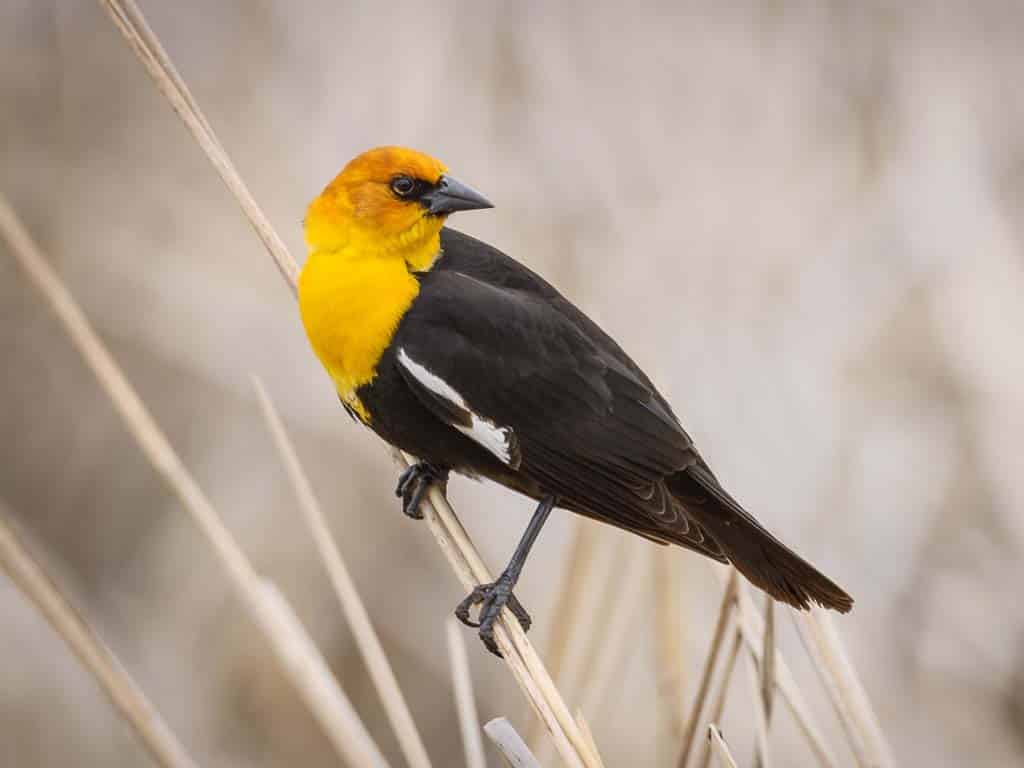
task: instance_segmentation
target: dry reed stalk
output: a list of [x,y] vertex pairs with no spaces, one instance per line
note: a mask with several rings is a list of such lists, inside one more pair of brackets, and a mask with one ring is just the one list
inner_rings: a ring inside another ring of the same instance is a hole
[[568,552],[564,560],[565,565],[559,591],[552,607],[551,615],[556,617],[545,651],[549,672],[553,678],[561,683],[565,660],[575,629],[582,623],[577,619],[581,604],[580,596],[586,593],[586,586],[599,541],[599,527],[583,517],[575,517],[572,524],[573,532]]
[[677,768],[686,768],[698,726],[704,702],[707,696],[711,681],[730,618],[734,610],[738,586],[738,572],[730,567],[728,580],[722,599],[720,609],[707,659],[702,671],[697,693],[691,708],[677,762]]
[[[535,713],[547,727],[555,747],[565,763],[573,768],[580,766],[594,768],[600,765],[600,760],[590,752],[588,746],[574,721],[571,730],[576,736],[572,741],[563,726],[564,719],[559,713],[559,708],[567,712],[565,705],[532,648],[517,620],[504,609],[495,630],[495,639],[505,661]],[[442,493],[436,488],[431,488],[421,506],[428,527],[464,588],[471,589],[474,585],[492,581],[490,574],[470,542],[467,534]],[[401,467],[409,467],[410,459],[395,449],[393,455]],[[533,662],[528,658],[532,652]]]
[[[723,716],[731,681],[743,642],[741,632],[736,630],[731,648],[721,676],[709,719],[710,723],[720,723]],[[711,739],[705,741],[700,764],[702,768],[708,768],[711,756]]]
[[[586,594],[585,588],[599,540],[599,528],[583,517],[575,517],[572,524],[572,538],[567,555],[563,560],[564,566],[561,584],[550,614],[555,618],[545,651],[549,672],[562,691],[569,691],[565,684],[564,665],[572,641],[576,636],[576,628],[583,624],[578,618],[582,603],[581,596]],[[533,720],[527,734],[528,743],[543,754],[546,744],[541,744],[540,738],[544,729],[542,721]]]
[[170,486],[209,541],[253,620],[267,637],[274,654],[340,754],[354,766],[383,766],[387,764],[293,611],[274,586],[260,577],[224,524],[209,499],[196,482],[70,294],[5,200],[0,196],[0,230],[23,271],[53,309],[77,350],[81,353],[147,459]]
[[379,638],[371,623],[364,604],[331,533],[319,502],[280,416],[262,383],[254,376],[253,382],[262,413],[295,493],[300,508],[307,523],[371,678],[407,763],[412,768],[430,768],[429,757]]
[[594,629],[600,627],[608,611],[608,606],[616,604],[622,581],[617,576],[627,565],[627,540],[615,531],[598,529],[588,568],[583,575],[588,578],[581,584],[575,595],[574,625],[569,629],[566,641],[566,655],[558,682],[569,698],[577,699],[584,685],[584,681],[596,662],[601,645],[601,634]]
[[[565,698],[574,701],[578,700],[590,672],[596,663],[602,640],[601,632],[591,630],[604,625],[608,605],[615,605],[622,581],[616,577],[626,566],[626,553],[628,540],[612,531],[582,520],[586,528],[593,529],[595,538],[585,568],[578,572],[583,577],[579,584],[570,588],[578,590],[571,594],[568,589],[558,598],[569,597],[573,606],[572,626],[566,630],[564,663],[557,683]],[[550,742],[539,742],[531,744],[541,764],[546,766],[551,760]],[[557,625],[567,624],[555,613]],[[567,579],[563,586],[568,586],[573,579]]]
[[[504,609],[501,614],[495,637],[504,658],[537,714],[544,721],[563,760],[570,766],[582,765],[588,768],[599,768],[601,760],[593,751],[576,724],[559,692],[521,626],[508,610]],[[472,589],[475,585],[492,582],[493,578],[447,500],[438,488],[432,486],[426,499],[425,517],[431,530],[466,589]],[[403,454],[397,452],[403,466],[408,466],[410,460]]]
[[[822,736],[820,727],[812,714],[800,689],[780,652],[776,648],[775,661],[775,678],[777,690],[805,737],[818,762],[826,768],[837,768],[838,762]],[[759,663],[762,651],[764,623],[750,596],[745,590],[738,594],[736,604],[740,630],[746,647]],[[720,580],[724,577],[717,567],[715,571]]]
[[240,177],[194,98],[134,0],[98,0],[145,67],[156,85],[186,125],[242,208],[246,216],[270,254],[286,283],[296,292],[299,268],[276,231],[262,212],[251,193]]
[[156,763],[166,768],[197,768],[197,766],[157,711],[112,652],[69,600],[5,519],[12,516],[7,506],[0,501],[0,566],[29,601],[34,605],[83,665],[94,677],[120,715],[133,728]]
[[607,693],[617,674],[621,672],[632,629],[637,612],[644,602],[649,583],[651,547],[639,537],[624,541],[625,573],[615,580],[620,583],[612,604],[606,606],[607,614],[601,622],[597,624],[598,652],[588,671],[588,678],[580,696],[580,709],[596,720],[601,717],[607,705]]
[[540,764],[529,748],[506,718],[500,717],[490,721],[483,727],[486,733],[502,755],[511,768],[540,768]]
[[598,758],[601,768],[605,768],[602,760],[601,760],[597,745],[596,740],[582,710],[578,708],[575,717],[577,723],[593,752]]
[[[298,266],[235,170],[232,163],[151,30],[132,0],[98,0],[144,65],[159,89],[169,100],[237,200],[294,293],[297,287]],[[591,768],[599,764],[521,627],[505,609],[496,632],[496,640],[504,655],[506,661],[531,704],[547,725],[563,759],[570,766],[582,765]],[[488,570],[444,496],[435,487],[428,496],[425,508],[428,525],[456,574],[467,589],[492,580]],[[401,454],[399,463],[408,466],[408,458]]]
[[846,733],[858,765],[870,768],[886,768],[895,765],[895,758],[881,728],[880,724],[835,627],[834,620],[824,611],[816,608],[809,612],[794,614],[793,618],[806,649],[812,659]]
[[708,731],[708,736],[712,751],[715,753],[718,762],[721,768],[739,768],[729,749],[719,729],[715,724],[710,724]]
[[755,751],[753,765],[757,768],[770,768],[770,763],[768,747],[768,721],[763,698],[761,694],[761,676],[758,663],[753,654],[746,654],[746,661],[751,697],[751,702],[754,714]]
[[451,666],[453,685],[464,748],[467,768],[486,768],[486,762],[481,735],[481,727],[476,706],[467,653],[462,631],[454,616],[449,616],[445,623],[448,648]]
[[775,602],[771,596],[766,593],[764,596],[765,600],[765,625],[763,635],[760,689],[764,707],[766,721],[770,723],[773,705],[775,689],[775,657],[776,653],[775,612]]
[[658,710],[660,715],[659,736],[659,753],[667,749],[665,763],[675,756],[675,751],[681,742],[685,725],[685,675],[683,667],[683,596],[682,559],[679,552],[673,547],[659,547],[654,553],[652,559],[652,573],[654,585],[655,619],[654,635],[657,684]]

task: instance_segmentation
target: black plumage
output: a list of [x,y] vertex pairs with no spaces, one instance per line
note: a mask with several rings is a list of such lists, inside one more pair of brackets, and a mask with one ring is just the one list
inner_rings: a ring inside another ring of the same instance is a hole
[[[722,488],[651,381],[608,335],[538,275],[491,246],[448,228],[441,233],[442,254],[429,271],[416,274],[421,289],[378,364],[376,378],[356,392],[371,416],[370,425],[381,437],[435,467],[489,478],[538,500],[555,497],[559,506],[660,542],[681,545],[722,562],[731,562],[752,582],[776,598],[803,609],[813,602],[845,612],[853,605],[850,596],[771,535]],[[507,438],[508,460],[503,460],[464,433],[475,416],[486,419]],[[401,360],[403,353],[460,394],[461,404],[425,385]]]

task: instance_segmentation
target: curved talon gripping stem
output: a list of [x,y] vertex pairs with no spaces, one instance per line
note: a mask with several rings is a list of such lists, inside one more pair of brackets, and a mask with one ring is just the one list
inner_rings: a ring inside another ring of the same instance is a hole
[[418,462],[407,467],[401,474],[394,494],[403,499],[403,513],[413,519],[423,519],[423,514],[420,508],[423,499],[432,485],[438,485],[445,493],[448,477],[448,470],[439,468],[427,462]]
[[[502,656],[494,637],[494,627],[502,608],[507,606],[522,626],[524,631],[528,631],[532,623],[532,619],[512,592],[513,581],[504,573],[495,582],[479,585],[456,607],[455,615],[464,625],[479,629],[479,636],[489,651],[501,658]],[[474,621],[469,614],[473,605],[480,605],[479,621]]]
[[[456,608],[455,615],[465,625],[478,628],[478,633],[486,648],[495,655],[502,656],[494,637],[494,627],[503,607],[507,607],[518,620],[525,631],[529,631],[532,620],[512,591],[518,580],[532,545],[557,501],[553,495],[543,498],[534,514],[508,565],[493,583],[478,585]],[[480,605],[479,621],[473,621],[470,617],[470,610],[475,605]]]

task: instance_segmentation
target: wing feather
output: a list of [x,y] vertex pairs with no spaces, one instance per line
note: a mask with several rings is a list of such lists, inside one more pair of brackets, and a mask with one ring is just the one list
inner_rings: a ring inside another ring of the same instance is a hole
[[518,469],[561,498],[567,507],[657,539],[675,541],[721,559],[721,554],[664,486],[664,478],[696,461],[691,440],[648,382],[594,341],[546,297],[488,283],[457,271],[439,271],[421,275],[421,293],[396,332],[395,345],[458,393],[458,407],[453,409],[450,398],[443,402],[416,377],[402,374],[408,384],[440,420],[465,431],[465,411],[515,435],[519,454]]

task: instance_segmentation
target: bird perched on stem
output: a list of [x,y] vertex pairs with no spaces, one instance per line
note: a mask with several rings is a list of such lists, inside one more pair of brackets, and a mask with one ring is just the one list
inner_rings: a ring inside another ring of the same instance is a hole
[[[443,226],[452,212],[493,207],[480,193],[453,178],[439,161],[411,149],[383,146],[355,157],[309,206],[304,230],[310,253],[299,280],[299,310],[312,347],[330,375],[346,411],[386,441],[420,459],[401,476],[397,490],[407,515],[418,519],[421,499],[432,484],[445,488],[450,471],[490,479],[538,501],[537,508],[507,567],[495,582],[478,586],[456,609],[456,616],[478,630],[486,646],[497,654],[492,627],[506,605],[527,629],[530,618],[512,593],[528,553],[551,510],[557,506],[667,544],[677,544],[737,568],[746,578],[776,599],[806,610],[811,602],[846,613],[853,605],[849,595],[773,536],[721,487],[666,401],[619,345],[542,278],[495,248]],[[479,604],[479,619],[473,622],[469,611]]]

